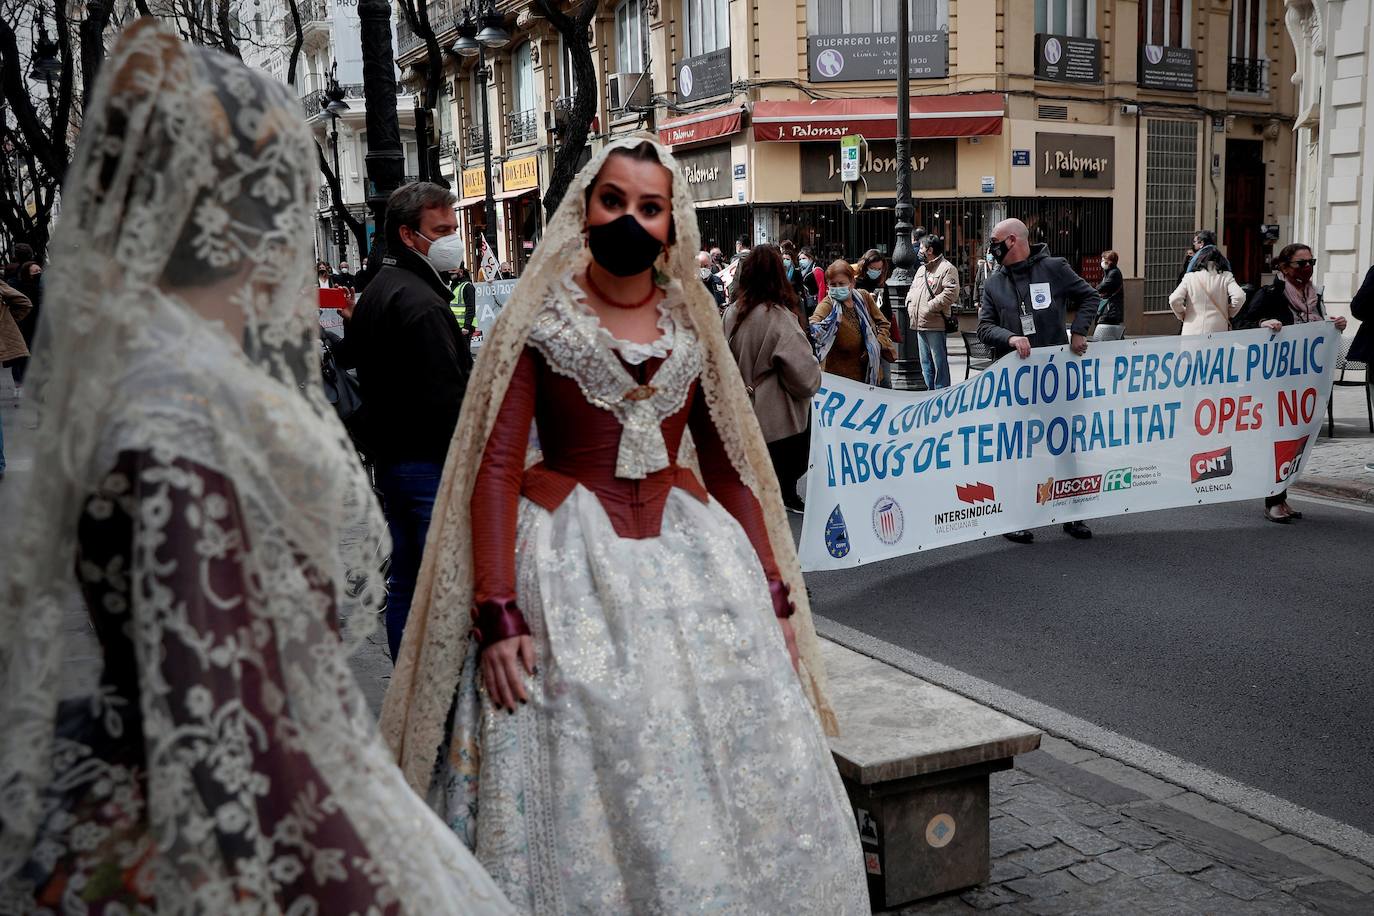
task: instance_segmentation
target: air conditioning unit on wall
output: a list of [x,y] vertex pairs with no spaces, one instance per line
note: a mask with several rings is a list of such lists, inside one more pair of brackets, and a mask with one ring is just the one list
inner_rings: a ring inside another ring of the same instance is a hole
[[611,74],[608,81],[609,106],[612,111],[622,111],[628,109],[649,107],[651,94],[649,77],[644,73],[623,72]]

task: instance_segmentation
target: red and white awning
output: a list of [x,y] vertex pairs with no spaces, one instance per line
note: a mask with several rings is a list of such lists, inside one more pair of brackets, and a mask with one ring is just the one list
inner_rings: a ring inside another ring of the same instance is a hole
[[[753,104],[752,120],[755,141],[804,142],[837,140],[846,135],[861,134],[867,139],[894,139],[897,133],[897,100],[893,98],[858,98],[803,101],[760,101]],[[915,138],[944,138],[1000,135],[1005,114],[1005,99],[1000,93],[912,97],[910,101],[910,137]]]
[[660,141],[669,147],[679,147],[729,136],[741,131],[744,108],[737,105],[692,114],[662,122],[658,128]]

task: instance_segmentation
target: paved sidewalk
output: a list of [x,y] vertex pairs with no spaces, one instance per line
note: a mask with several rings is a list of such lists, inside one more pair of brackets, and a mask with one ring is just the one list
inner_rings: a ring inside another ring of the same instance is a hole
[[1040,750],[1017,759],[1017,769],[992,776],[991,880],[983,886],[889,911],[903,916],[988,912],[1003,914],[1290,914],[1366,915],[1374,911],[1374,868],[1306,841],[1114,760],[1047,735]]

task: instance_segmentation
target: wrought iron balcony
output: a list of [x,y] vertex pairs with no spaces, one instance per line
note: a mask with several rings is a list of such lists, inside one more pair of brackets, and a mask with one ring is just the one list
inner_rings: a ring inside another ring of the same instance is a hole
[[318,191],[318,208],[321,210],[327,210],[333,207],[332,195],[327,183],[322,183]]
[[481,155],[484,149],[484,135],[483,130],[480,124],[468,126],[466,130],[467,140],[467,156],[473,156]]
[[[321,115],[324,106],[327,102],[325,89],[319,89],[311,92],[302,97],[302,105],[307,119]],[[365,94],[363,84],[341,84],[345,99],[365,99]]]
[[1233,93],[1260,95],[1267,95],[1269,91],[1269,60],[1263,59],[1230,58],[1228,69],[1228,90]]
[[509,112],[506,117],[507,123],[507,137],[509,145],[518,145],[536,140],[538,133],[538,123],[537,112],[533,110],[515,112]]

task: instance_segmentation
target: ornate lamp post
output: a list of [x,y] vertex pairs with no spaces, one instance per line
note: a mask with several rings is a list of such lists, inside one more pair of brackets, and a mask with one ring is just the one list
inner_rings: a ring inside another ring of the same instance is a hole
[[330,75],[325,92],[325,99],[322,103],[322,111],[331,121],[331,142],[333,167],[337,182],[338,190],[334,198],[335,211],[333,217],[338,253],[337,263],[347,258],[347,228],[338,211],[343,204],[342,197],[342,178],[340,171],[338,140],[338,121],[343,112],[351,109],[344,99],[344,91],[337,81],[337,61],[331,65]]
[[893,387],[908,390],[923,390],[918,357],[913,358],[912,331],[907,320],[906,297],[914,278],[916,254],[911,244],[912,222],[914,214],[910,183],[910,86],[909,11],[907,2],[898,2],[898,74],[896,160],[896,237],[891,259],[893,267],[886,284],[894,322],[900,322],[902,339],[899,346],[898,359],[893,366]]
[[385,228],[388,197],[403,182],[404,162],[396,106],[395,58],[392,42],[392,11],[389,0],[358,0],[365,100],[368,149],[365,159],[367,179],[367,202],[375,226],[364,284],[381,267],[387,246]]
[[475,0],[465,7],[453,50],[462,57],[479,57],[477,73],[482,116],[484,181],[485,197],[484,205],[485,233],[489,245],[495,246],[496,215],[494,192],[491,179],[492,163],[492,147],[487,88],[492,74],[486,58],[487,49],[496,50],[510,43],[510,34],[505,30],[502,17],[496,12],[494,0]]

